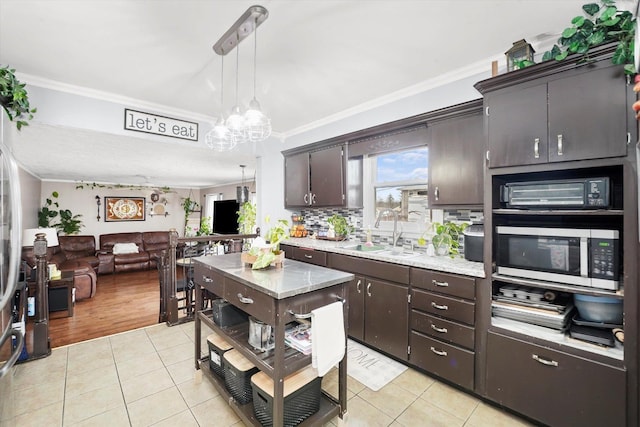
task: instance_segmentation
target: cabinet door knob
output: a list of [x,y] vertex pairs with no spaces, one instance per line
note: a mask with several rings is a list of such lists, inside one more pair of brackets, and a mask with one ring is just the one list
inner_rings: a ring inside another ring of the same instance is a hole
[[305,204],[309,204],[308,194],[305,194],[303,198],[303,200]]
[[431,302],[431,306],[439,310],[448,310],[448,306],[446,305],[440,305],[435,302]]
[[539,356],[535,354],[532,354],[532,358],[536,361],[544,365],[548,366],[557,367],[559,366],[558,362],[557,362],[553,360],[549,360],[542,358]]
[[563,154],[563,136],[562,134],[558,134],[557,137],[557,152],[558,156],[562,156]]
[[539,145],[540,141],[539,138],[535,138],[534,141],[534,158],[536,158],[536,159],[540,157],[539,149]]
[[366,291],[368,296],[371,297],[372,295],[370,291],[371,285],[370,281],[367,285],[367,287]]
[[358,293],[361,293],[360,284],[361,286],[361,280],[358,280],[356,285],[356,289]]
[[310,204],[312,204],[312,205],[316,203],[316,194],[311,193],[310,196]]
[[444,350],[437,350],[435,347],[431,346],[430,349],[433,353],[439,356],[443,356],[443,357],[448,355],[448,353]]
[[238,293],[237,296],[240,302],[244,304],[251,304],[254,302],[252,298],[246,297],[245,297],[240,293]]

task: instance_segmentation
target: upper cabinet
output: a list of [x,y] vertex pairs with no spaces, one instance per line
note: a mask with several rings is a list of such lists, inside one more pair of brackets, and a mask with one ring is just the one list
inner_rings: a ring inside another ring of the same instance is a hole
[[484,156],[485,149],[483,129],[482,100],[478,100],[452,107],[449,112],[454,116],[445,115],[446,119],[429,122],[429,206],[483,205],[483,190]]
[[632,90],[621,66],[612,65],[611,59],[615,46],[599,47],[592,56],[593,62],[579,63],[580,56],[560,62],[550,61],[480,82],[475,87],[484,94],[489,167],[514,166],[623,156],[627,155],[627,144],[631,140],[633,131],[631,111]]
[[355,186],[357,194],[358,180],[361,189],[362,178],[361,169],[361,160],[359,165],[354,161],[347,161],[344,144],[327,148],[299,153],[285,154],[285,208],[316,207],[361,207],[362,201],[361,190],[359,199],[348,189]]

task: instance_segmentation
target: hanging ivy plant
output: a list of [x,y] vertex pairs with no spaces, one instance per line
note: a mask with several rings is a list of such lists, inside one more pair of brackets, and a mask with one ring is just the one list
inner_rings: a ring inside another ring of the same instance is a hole
[[31,120],[38,109],[30,107],[27,91],[25,88],[26,84],[19,81],[15,75],[15,69],[11,69],[7,67],[0,67],[0,104],[5,111],[11,121],[15,122],[18,130],[28,125],[27,120]]

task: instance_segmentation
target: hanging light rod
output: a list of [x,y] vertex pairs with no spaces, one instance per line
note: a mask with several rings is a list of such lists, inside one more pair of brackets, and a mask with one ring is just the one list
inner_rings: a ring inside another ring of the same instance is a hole
[[213,46],[213,50],[220,55],[225,55],[234,49],[241,41],[252,33],[262,22],[266,20],[268,16],[268,12],[266,8],[258,5],[254,5],[249,8],[223,35]]

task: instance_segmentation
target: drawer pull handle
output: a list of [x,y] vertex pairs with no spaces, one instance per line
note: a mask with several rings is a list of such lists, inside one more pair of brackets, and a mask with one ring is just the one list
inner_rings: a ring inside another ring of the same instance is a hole
[[437,327],[436,325],[432,324],[431,323],[431,328],[435,331],[441,333],[446,333],[448,332],[447,328],[445,328]]
[[431,306],[439,310],[448,310],[448,306],[446,305],[440,305],[434,302],[431,302]]
[[430,349],[433,353],[439,356],[443,356],[443,357],[448,355],[448,353],[444,350],[438,350],[432,346],[431,345]]
[[240,302],[244,304],[251,304],[254,302],[252,298],[246,297],[245,297],[240,293],[238,293],[237,296]]
[[361,280],[358,280],[356,286],[357,293],[361,293],[361,289],[360,288],[361,284]]
[[206,283],[212,283],[213,281],[213,279],[207,276],[203,275],[203,281]]
[[449,283],[447,282],[438,281],[434,279],[432,279],[432,284],[439,287],[448,287],[449,285]]
[[372,295],[370,291],[371,285],[370,281],[367,285],[367,287],[366,291],[368,296],[371,297]]
[[312,259],[313,257],[313,255],[304,254],[304,257],[308,259]]
[[539,138],[535,138],[534,141],[534,158],[538,159],[540,157],[539,148],[540,140]]
[[549,360],[542,358],[535,354],[533,354],[532,357],[533,359],[542,364],[548,366],[558,367],[559,366],[558,362],[557,362],[553,360]]
[[562,156],[563,154],[563,136],[562,134],[558,134],[557,137],[557,152],[558,156]]

